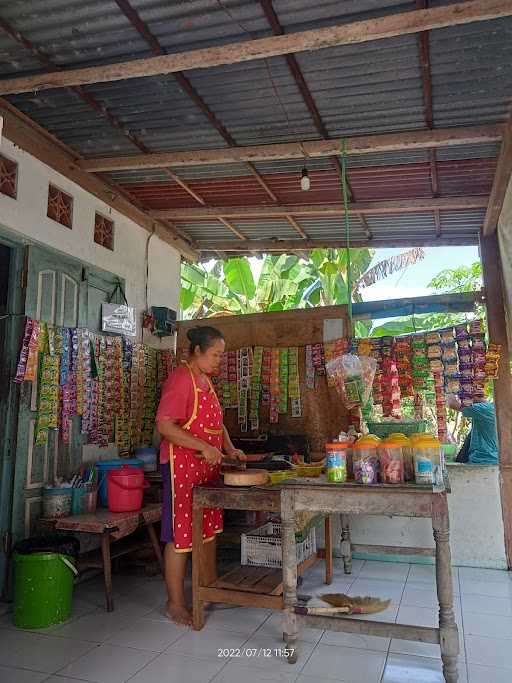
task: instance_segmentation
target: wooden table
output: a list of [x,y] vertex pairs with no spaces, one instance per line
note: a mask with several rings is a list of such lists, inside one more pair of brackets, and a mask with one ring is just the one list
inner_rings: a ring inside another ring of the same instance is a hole
[[[221,603],[283,610],[283,593],[282,570],[261,567],[245,566],[231,571],[219,578],[215,577],[208,585],[203,585],[204,569],[202,531],[203,515],[203,507],[218,507],[224,509],[259,511],[265,511],[279,514],[281,510],[281,486],[247,487],[230,487],[220,483],[197,486],[193,488],[193,539],[192,562],[193,612],[193,628],[200,631],[204,624],[204,603]],[[326,565],[325,582],[329,585],[332,581],[332,537],[330,516],[325,518],[325,559]],[[296,567],[296,574],[301,574],[319,559],[318,553]],[[295,531],[294,533],[294,553],[295,551]]]
[[106,606],[108,612],[113,611],[112,578],[111,560],[140,548],[140,542],[114,543],[111,548],[111,543],[124,539],[143,526],[147,529],[148,535],[163,574],[164,572],[163,559],[159,540],[153,524],[161,520],[162,510],[162,504],[150,504],[135,512],[113,513],[106,509],[99,509],[93,514],[78,515],[54,519],[40,519],[39,523],[42,528],[52,529],[69,532],[94,534],[99,536],[101,541],[101,551],[99,555],[95,550],[80,557],[79,563],[80,569],[91,568],[101,568],[104,574]]
[[[440,644],[445,683],[456,683],[458,679],[457,662],[459,651],[458,630],[454,615],[451,558],[449,539],[449,518],[446,491],[436,494],[431,487],[412,484],[408,485],[387,485],[365,486],[353,483],[341,484],[330,484],[323,478],[319,480],[285,481],[281,487],[281,507],[283,558],[284,610],[284,631],[290,664],[297,660],[298,630],[299,626]],[[379,515],[431,519],[436,550],[393,548],[387,547],[380,549],[386,552],[412,554],[435,554],[437,593],[439,604],[439,629],[342,617],[304,615],[304,605],[300,605],[297,596],[297,574],[295,558],[294,518],[296,511],[316,510],[326,513],[342,513],[343,538],[342,551],[345,562],[345,572],[350,574],[351,545],[347,516],[352,514]]]

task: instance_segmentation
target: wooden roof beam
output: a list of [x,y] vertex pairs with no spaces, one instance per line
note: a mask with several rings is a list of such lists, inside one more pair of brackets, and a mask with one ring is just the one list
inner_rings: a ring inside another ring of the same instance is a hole
[[[299,239],[281,240],[256,240],[252,239],[244,241],[222,241],[208,242],[198,241],[198,249],[202,252],[213,252],[219,250],[229,253],[262,253],[269,252],[290,253],[298,250],[305,251],[321,248],[346,248],[346,241],[342,239],[313,239],[303,240]],[[373,238],[371,248],[397,247],[464,246],[478,244],[478,234],[454,238],[417,237],[391,238]],[[351,248],[369,247],[368,240],[351,240]]]
[[197,260],[198,253],[190,243],[175,232],[163,221],[156,219],[127,199],[126,194],[93,174],[85,172],[77,166],[77,154],[56,139],[36,123],[20,112],[8,102],[0,99],[0,113],[4,121],[3,135],[20,148],[78,185],[88,192],[102,201],[149,232],[155,232],[161,239],[175,248],[187,259],[193,261]]
[[[241,218],[281,218],[307,216],[344,216],[344,207],[342,203],[333,204],[285,205],[218,207],[167,209],[154,210],[150,212],[153,217],[160,219],[170,219],[177,222],[184,221],[209,220],[221,216],[226,219]],[[439,210],[461,210],[486,208],[488,203],[488,196],[465,196],[394,200],[385,200],[366,202],[353,202],[349,204],[349,213],[358,215],[362,213],[369,215],[401,214]]]
[[[343,143],[342,137],[328,140],[309,141],[188,151],[163,152],[141,155],[84,159],[79,162],[81,169],[96,172],[103,172],[173,167],[210,165],[215,164],[267,161],[286,159],[320,158],[340,155]],[[348,156],[390,151],[402,151],[494,142],[501,141],[503,133],[503,124],[489,124],[487,125],[381,134],[351,137],[344,140]]]
[[496,231],[503,204],[509,183],[512,176],[512,116],[510,116],[506,125],[505,131],[498,160],[496,172],[490,194],[489,201],[484,221],[483,230],[484,237],[492,234]]
[[285,216],[289,223],[300,236],[301,238],[305,239],[309,239],[308,236],[297,222],[292,216],[288,214],[288,215]]
[[490,20],[512,15],[512,0],[469,0],[456,4],[389,15],[371,19],[304,31],[282,36],[275,36],[172,54],[91,67],[68,69],[64,71],[47,74],[39,74],[3,79],[0,83],[0,95],[39,91],[68,86],[74,86],[175,73],[191,69],[207,68],[261,59],[298,52],[317,50],[335,46],[357,44],[451,26]]
[[[217,118],[186,76],[181,72],[176,72],[173,75],[177,83],[203,113],[211,124],[227,143],[231,147],[237,146],[234,139],[225,127]],[[139,14],[132,6],[128,0],[114,0],[120,9],[133,26],[149,45],[156,56],[165,55],[166,52],[155,35],[151,31],[148,26],[142,19]],[[253,165],[247,162],[247,165],[251,173],[273,201],[278,199]]]
[[218,219],[221,223],[233,233],[238,239],[242,240],[246,240],[247,238],[244,234],[223,217],[219,216]]

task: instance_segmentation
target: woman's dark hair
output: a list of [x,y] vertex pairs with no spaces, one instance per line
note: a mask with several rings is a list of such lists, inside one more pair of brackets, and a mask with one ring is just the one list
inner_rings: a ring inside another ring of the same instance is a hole
[[196,347],[199,346],[201,353],[205,353],[214,343],[217,340],[224,339],[223,334],[215,328],[210,326],[197,326],[187,331],[187,337],[190,343],[189,350],[192,355],[194,352]]

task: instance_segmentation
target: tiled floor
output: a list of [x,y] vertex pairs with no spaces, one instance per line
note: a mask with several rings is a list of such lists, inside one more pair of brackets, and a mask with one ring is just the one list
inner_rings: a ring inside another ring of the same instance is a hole
[[[108,614],[104,611],[102,583],[100,577],[76,587],[72,619],[63,625],[33,632],[17,630],[11,624],[11,616],[0,611],[0,681],[7,683],[70,683],[80,681],[95,683],[246,683],[264,682],[299,683],[439,683],[443,682],[439,646],[399,640],[303,629],[300,635],[300,656],[294,666],[276,657],[228,657],[230,649],[273,650],[282,646],[280,614],[266,610],[218,607],[209,611],[206,626],[200,633],[173,625],[163,616],[164,590],[161,579],[117,574],[114,578],[116,612]],[[498,571],[461,568],[454,570],[455,612],[461,635],[460,683],[509,683],[512,679],[512,574]],[[375,617],[381,620],[430,626],[437,625],[437,606],[433,566],[354,561],[353,575],[345,577],[337,561],[335,579],[328,592],[347,592],[352,595],[373,595],[391,599],[390,608]],[[326,591],[322,578],[323,566],[319,563],[306,576],[300,592],[315,595]]]

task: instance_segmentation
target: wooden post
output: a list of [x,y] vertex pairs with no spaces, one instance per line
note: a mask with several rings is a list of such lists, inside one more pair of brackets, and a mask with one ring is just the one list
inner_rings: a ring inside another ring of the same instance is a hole
[[295,533],[295,520],[294,489],[283,487],[281,491],[281,524],[282,546],[283,594],[284,609],[283,614],[283,634],[289,654],[287,658],[290,663],[295,663],[297,659],[297,640],[298,636],[297,619],[295,612],[295,607],[297,603],[297,567]]
[[494,383],[494,396],[496,411],[499,448],[499,458],[501,501],[504,526],[506,555],[509,569],[512,568],[512,380],[510,370],[510,351],[507,334],[501,261],[497,233],[480,237],[480,246],[490,342],[502,345],[502,353],[498,378]]
[[324,524],[325,546],[325,584],[330,585],[333,579],[333,549],[332,526],[331,514],[327,514],[325,518]]
[[114,608],[113,604],[112,585],[111,555],[110,548],[110,530],[105,530],[101,537],[101,548],[103,568],[106,600],[107,612],[112,612]]
[[341,520],[342,533],[341,540],[341,552],[344,564],[344,570],[345,574],[352,574],[352,553],[350,531],[350,524],[349,515],[340,514]]
[[201,586],[203,559],[203,507],[193,501],[192,520],[192,598],[193,624],[193,629],[198,631],[202,629],[204,625],[204,604],[199,595],[199,589]]
[[432,517],[433,533],[436,546],[436,583],[439,606],[439,631],[441,654],[443,665],[443,672],[446,683],[458,683],[457,659],[459,654],[459,639],[453,604],[453,585],[451,561],[451,554],[449,542],[449,517],[446,493],[436,495],[432,505]]

